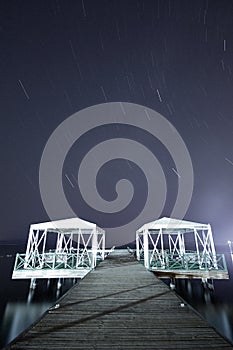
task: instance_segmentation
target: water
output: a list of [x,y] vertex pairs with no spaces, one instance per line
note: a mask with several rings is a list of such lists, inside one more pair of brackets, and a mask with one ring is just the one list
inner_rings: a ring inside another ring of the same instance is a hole
[[[29,292],[29,281],[25,280],[11,280],[11,275],[13,268],[15,253],[24,251],[24,247],[8,246],[0,247],[0,274],[1,278],[0,291],[0,348],[1,348],[15,338],[20,333],[34,322],[49,308],[56,303],[56,300],[60,297],[73,285],[74,281],[70,279],[65,279],[63,284],[61,290],[57,290],[56,280],[51,280],[50,285],[48,285],[46,280],[39,280],[37,287],[34,292]],[[187,302],[194,308],[212,325],[223,335],[233,343],[233,265],[227,244],[225,247],[217,247],[218,253],[224,253],[227,260],[227,264],[230,277],[230,280],[214,280],[214,291],[204,289],[199,280],[176,280],[176,292]]]
[[[175,288],[176,292],[189,304],[198,311],[201,316],[221,334],[227,338],[233,343],[233,267],[233,262],[229,251],[229,247],[226,245],[217,247],[217,253],[223,253],[225,256],[227,264],[229,276],[229,280],[213,280],[214,291],[204,288],[200,280],[177,279],[175,283],[176,287]],[[171,283],[167,279],[164,283]]]
[[15,252],[24,252],[24,247],[19,247],[13,246],[4,246],[0,247],[0,274],[1,278],[0,289],[0,348],[7,344],[19,334],[33,323],[49,308],[56,303],[56,300],[62,296],[74,283],[74,279],[65,279],[60,290],[57,289],[57,279],[51,279],[49,285],[47,280],[38,280],[37,286],[34,291],[30,290],[30,280],[12,280],[11,278],[15,257]]

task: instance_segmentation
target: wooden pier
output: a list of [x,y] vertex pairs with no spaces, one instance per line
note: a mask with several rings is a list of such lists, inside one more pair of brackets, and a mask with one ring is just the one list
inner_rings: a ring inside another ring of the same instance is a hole
[[172,290],[137,261],[126,251],[117,250],[113,252],[80,282],[76,285],[64,296],[60,299],[54,307],[47,311],[41,319],[4,349],[41,350],[62,350],[67,349],[90,350],[134,350],[167,349],[233,349],[232,344],[221,336]]

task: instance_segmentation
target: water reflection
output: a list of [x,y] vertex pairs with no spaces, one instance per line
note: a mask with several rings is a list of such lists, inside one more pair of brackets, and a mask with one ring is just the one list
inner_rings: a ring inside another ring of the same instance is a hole
[[205,303],[210,304],[211,302],[211,296],[210,292],[206,287],[203,292],[204,301]]
[[11,341],[19,334],[25,329],[29,327],[37,319],[50,307],[51,303],[47,302],[43,302],[35,304],[31,303],[19,302],[8,302],[5,311],[2,324],[2,334],[5,340],[5,345]]
[[224,335],[233,342],[232,321],[232,316],[233,310],[232,305],[227,304],[223,304],[217,305],[212,303],[203,307],[201,304],[198,308],[202,313],[209,323],[211,323],[218,331]]
[[[209,288],[202,284],[200,280],[176,280],[176,292],[202,315],[207,321],[211,325],[216,328],[216,330],[233,342],[233,302],[232,287],[233,289],[232,277],[228,280],[219,280],[211,281],[210,287],[213,282],[213,288]],[[232,262],[228,260],[228,267],[230,275],[232,274]]]
[[33,299],[35,292],[35,290],[30,288],[29,291],[27,299],[27,304],[31,303]]
[[24,281],[24,284],[28,291],[27,297],[22,296],[18,298],[22,300],[12,300],[7,302],[5,308],[0,329],[0,348],[12,341],[15,338],[22,332],[42,316],[65,292],[78,281],[74,279],[66,279],[58,281],[55,278],[50,280],[39,280],[36,284],[36,288],[30,288],[30,281]]

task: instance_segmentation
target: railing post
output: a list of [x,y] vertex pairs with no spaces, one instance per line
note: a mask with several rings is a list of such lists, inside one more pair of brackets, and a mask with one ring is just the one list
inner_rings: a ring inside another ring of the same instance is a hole
[[92,233],[92,263],[91,267],[94,268],[95,268],[96,264],[97,246],[98,248],[97,235],[96,228],[95,228]]
[[216,252],[213,238],[212,231],[210,224],[208,224],[208,231],[210,243],[212,255],[213,256],[213,260],[214,268],[217,269],[218,269],[216,258]]
[[139,231],[136,231],[136,256],[138,261],[140,261],[140,245],[139,243],[140,239],[139,235]]
[[225,255],[223,254],[221,254],[223,265],[224,270],[227,271],[227,266],[225,258]]
[[19,257],[19,253],[17,253],[16,256],[14,267],[14,271],[18,270],[17,269],[18,261]]
[[145,230],[143,232],[143,238],[144,254],[144,265],[148,270],[149,268],[149,255],[148,238],[148,232],[149,231]]
[[53,264],[52,262],[53,266],[52,264],[54,270],[55,266],[56,258],[56,250],[53,254]]
[[31,254],[31,250],[33,243],[34,237],[34,233],[32,227],[30,226],[28,239],[26,251],[25,260],[24,268],[27,268],[27,263],[28,265],[29,258]]
[[103,232],[102,235],[102,253],[101,251],[102,256],[102,260],[104,260],[105,256],[105,232]]

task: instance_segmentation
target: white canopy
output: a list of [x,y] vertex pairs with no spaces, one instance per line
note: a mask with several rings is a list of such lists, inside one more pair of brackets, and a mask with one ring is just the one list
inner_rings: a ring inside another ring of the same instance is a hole
[[170,230],[178,231],[182,230],[180,231],[190,232],[190,231],[195,229],[200,230],[207,230],[209,226],[209,224],[196,223],[197,222],[188,221],[177,219],[165,217],[145,224],[138,230],[138,232],[142,232],[146,230],[158,230],[163,229],[163,233],[166,233],[166,229],[168,234],[172,231]]
[[[73,218],[72,218],[60,220],[45,222],[33,224],[30,225],[30,229],[35,230],[39,230],[56,231],[67,231],[74,230],[74,231],[79,229],[86,230],[84,229],[92,230],[97,228],[97,225],[93,223],[83,220],[77,217]],[[99,227],[98,230],[102,230]]]

